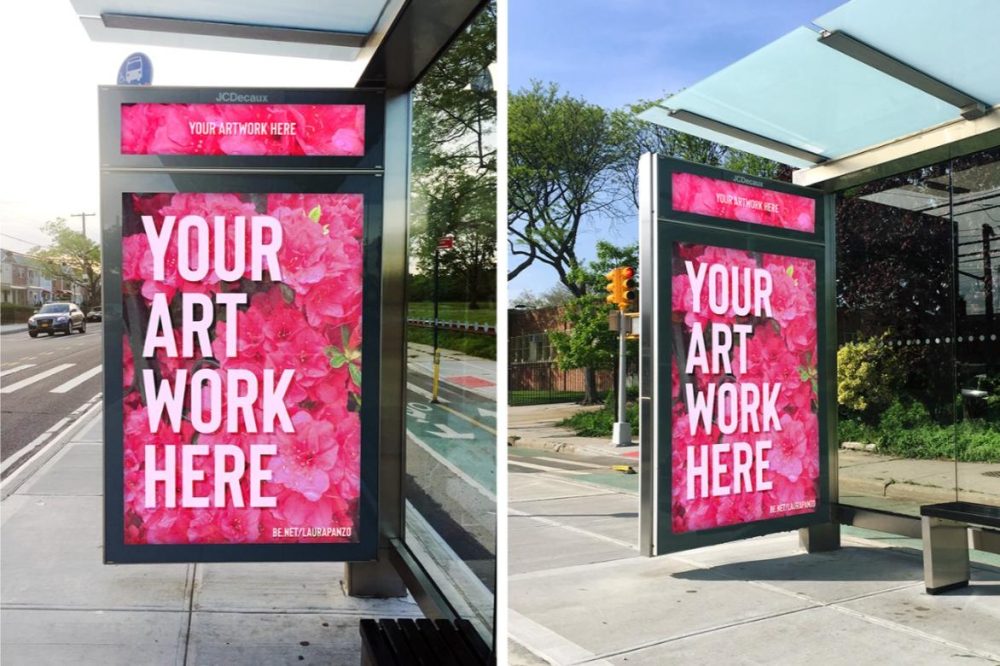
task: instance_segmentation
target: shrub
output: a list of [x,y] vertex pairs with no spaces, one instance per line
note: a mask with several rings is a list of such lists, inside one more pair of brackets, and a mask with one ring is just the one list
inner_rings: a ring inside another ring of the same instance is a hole
[[893,350],[875,337],[865,340],[846,343],[839,348],[837,353],[838,403],[843,409],[861,415],[864,420],[871,422],[886,408],[892,403],[903,383],[905,368],[899,363]]
[[26,323],[34,312],[35,308],[31,306],[12,304],[14,303],[2,303],[0,306],[0,324]]

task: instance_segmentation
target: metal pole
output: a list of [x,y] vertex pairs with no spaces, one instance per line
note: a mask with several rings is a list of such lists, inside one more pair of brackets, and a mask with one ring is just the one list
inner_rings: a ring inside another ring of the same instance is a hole
[[439,380],[440,374],[440,353],[438,347],[439,338],[438,340],[439,330],[438,326],[439,308],[439,259],[440,249],[439,243],[435,250],[434,259],[434,279],[433,302],[433,375],[432,394],[431,403],[438,403]]
[[617,392],[618,394],[617,421],[614,425],[612,443],[616,446],[631,446],[631,438],[630,425],[627,420],[626,415],[626,319],[624,310],[619,309],[619,354]]
[[82,233],[85,238],[86,236],[86,218],[89,216],[95,216],[95,214],[83,212],[79,214],[73,214],[69,216],[74,217],[80,217],[82,221]]

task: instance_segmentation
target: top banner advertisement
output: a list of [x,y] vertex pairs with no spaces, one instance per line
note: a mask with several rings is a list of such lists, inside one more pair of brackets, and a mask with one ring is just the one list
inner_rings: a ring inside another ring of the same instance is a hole
[[121,105],[121,153],[131,155],[277,155],[360,156],[364,154],[365,107],[361,104],[276,104],[174,104],[141,103]]
[[220,89],[121,86],[100,88],[102,168],[298,168],[383,169],[384,98],[378,90],[288,89]]
[[812,233],[816,228],[816,201],[812,198],[767,189],[746,183],[754,180],[744,177],[744,182],[732,182],[690,173],[676,172],[672,174],[672,203],[674,211],[691,213],[728,220]]

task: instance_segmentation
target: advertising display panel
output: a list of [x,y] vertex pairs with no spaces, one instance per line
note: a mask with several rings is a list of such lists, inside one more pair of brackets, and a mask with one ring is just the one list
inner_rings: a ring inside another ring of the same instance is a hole
[[[102,173],[105,336],[105,557],[107,562],[372,560],[377,543],[378,339],[382,179],[367,173],[298,173],[281,167],[265,175],[234,166],[231,170],[155,170],[109,169]],[[366,115],[363,103],[352,113]]]
[[[815,234],[822,225],[823,198],[816,193],[769,192],[763,180],[706,168],[660,158],[657,162],[660,206],[653,231],[653,265],[642,264],[643,278],[652,277],[653,289],[640,288],[641,299],[653,292],[655,317],[651,339],[654,381],[654,423],[642,423],[653,431],[656,465],[656,554],[826,522],[830,519],[828,487],[828,428],[832,419],[827,325],[832,323],[825,245]],[[734,205],[750,212],[740,215],[744,228],[732,227]],[[800,231],[800,240],[787,237],[788,230]]]

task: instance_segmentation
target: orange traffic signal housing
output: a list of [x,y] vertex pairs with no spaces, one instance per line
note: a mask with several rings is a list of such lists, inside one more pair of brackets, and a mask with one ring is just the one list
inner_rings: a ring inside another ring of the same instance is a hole
[[633,279],[634,271],[631,267],[618,267],[613,269],[606,274],[609,284],[605,287],[609,294],[606,298],[607,302],[616,306],[623,311],[629,308],[630,299],[634,299],[634,288],[635,284]]

